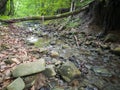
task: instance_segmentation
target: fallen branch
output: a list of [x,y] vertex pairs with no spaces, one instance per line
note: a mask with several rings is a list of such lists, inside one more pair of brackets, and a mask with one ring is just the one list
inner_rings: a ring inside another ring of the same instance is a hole
[[79,43],[76,35],[74,35],[75,40],[76,42],[76,46],[79,47]]
[[72,11],[74,12],[69,12],[57,15],[49,16],[35,16],[29,17],[19,18],[6,20],[0,19],[0,22],[9,23],[13,23],[25,21],[32,20],[44,20],[42,19],[46,20],[50,20],[55,19],[63,18],[68,16],[77,14],[85,10],[88,6],[87,4],[86,6],[80,9],[81,10]]

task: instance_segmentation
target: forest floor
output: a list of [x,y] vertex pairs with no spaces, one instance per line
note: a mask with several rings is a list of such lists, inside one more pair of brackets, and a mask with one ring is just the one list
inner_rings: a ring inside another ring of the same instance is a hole
[[[59,21],[54,20],[54,23],[49,24],[47,25],[43,25],[37,22],[24,22],[19,24],[1,25],[0,28],[0,89],[4,89],[5,90],[6,85],[8,89],[8,90],[12,90],[10,88],[11,87],[15,88],[13,90],[16,90],[17,86],[17,85],[11,82],[14,82],[12,81],[18,79],[15,77],[14,79],[13,73],[12,71],[18,66],[24,63],[24,64],[44,59],[46,67],[52,66],[52,71],[50,67],[51,72],[47,71],[47,76],[45,72],[44,71],[37,74],[31,73],[27,76],[20,76],[23,80],[25,82],[25,86],[21,84],[21,87],[24,86],[25,90],[120,90],[120,56],[115,54],[111,52],[114,48],[119,47],[120,43],[118,40],[114,43],[105,38],[99,39],[96,36],[96,32],[92,32],[88,26],[87,25],[89,24],[86,24],[77,25],[77,20],[73,21],[66,27],[64,27],[65,22],[61,21],[57,22]],[[74,71],[80,70],[79,71],[79,77],[73,77],[78,73]],[[68,65],[64,64],[68,61],[72,62]],[[68,70],[69,69],[64,68],[64,65],[72,69]],[[74,67],[71,63],[75,64],[76,69]],[[64,70],[60,69],[63,67]],[[17,82],[14,81],[15,83],[19,83]],[[29,67],[31,70],[33,69]],[[36,81],[33,83],[31,82]],[[69,73],[65,73],[68,72],[69,71]],[[76,25],[78,26],[77,28]]]

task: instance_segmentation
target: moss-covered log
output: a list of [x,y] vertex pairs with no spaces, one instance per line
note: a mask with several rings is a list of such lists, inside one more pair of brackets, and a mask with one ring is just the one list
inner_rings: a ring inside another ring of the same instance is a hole
[[35,16],[29,17],[19,18],[6,20],[0,19],[0,22],[9,23],[13,23],[25,21],[32,20],[49,20],[56,19],[63,18],[68,16],[77,14],[85,10],[88,6],[86,4],[86,6],[78,10],[71,12],[69,12],[57,15],[49,16]]

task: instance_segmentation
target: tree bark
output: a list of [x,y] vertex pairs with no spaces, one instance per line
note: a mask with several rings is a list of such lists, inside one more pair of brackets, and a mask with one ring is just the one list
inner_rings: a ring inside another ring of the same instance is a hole
[[9,6],[10,9],[8,15],[12,15],[10,16],[14,15],[14,1],[12,0],[10,0],[10,8]]
[[70,12],[71,12],[75,10],[75,0],[73,0],[71,1],[71,5]]
[[8,0],[0,0],[0,14],[4,14],[4,13],[6,9],[6,5]]
[[109,31],[112,30],[120,30],[120,10],[119,12],[120,8],[120,0],[106,0],[108,1],[104,0],[100,0],[102,1],[96,0],[96,2],[95,0],[91,6],[92,7],[90,11],[91,13],[92,22],[90,23],[94,24],[99,25],[97,26],[103,27],[104,32],[102,33],[105,34]]

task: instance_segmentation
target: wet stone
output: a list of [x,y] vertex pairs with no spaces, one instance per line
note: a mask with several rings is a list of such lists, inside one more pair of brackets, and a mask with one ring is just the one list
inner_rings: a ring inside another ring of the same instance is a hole
[[16,67],[12,72],[13,77],[17,77],[30,75],[36,73],[40,72],[44,70],[45,70],[45,60],[43,59],[41,59],[35,62],[32,62],[21,64],[17,66]]
[[41,35],[43,37],[49,37],[49,33],[47,32],[42,32]]
[[104,76],[111,77],[113,75],[110,73],[111,72],[106,69],[107,68],[102,67],[98,67],[96,66],[92,68],[92,69],[96,75],[100,76]]
[[62,48],[64,49],[69,48],[71,47],[67,44],[63,44]]
[[54,58],[59,56],[59,53],[56,51],[51,51],[50,54],[51,57],[55,57]]
[[69,48],[67,49],[61,50],[60,53],[60,57],[65,58],[63,59],[67,59],[72,55],[73,55],[74,50],[73,50]]
[[90,75],[86,78],[89,78],[85,80],[84,81],[85,86],[89,84],[91,84],[99,88],[103,88],[106,84],[106,81],[101,78],[100,78],[97,76]]
[[49,51],[45,48],[40,48],[40,53],[47,53]]
[[39,89],[40,90],[51,90],[50,87],[46,86],[44,86]]
[[67,87],[63,90],[81,90],[77,88],[79,87]]
[[103,90],[120,90],[120,85],[115,85],[109,84],[111,85],[107,85],[104,89],[103,87]]
[[51,90],[63,90],[65,89],[58,88],[54,88]]
[[4,62],[7,64],[11,64],[15,63],[19,64],[21,62],[15,58],[8,58],[10,59],[6,59]]
[[118,47],[114,49],[113,48],[112,52],[117,55],[120,55],[120,47]]
[[56,43],[56,41],[54,40],[50,42],[51,45],[55,45]]
[[97,48],[95,51],[99,54],[103,54],[103,52],[101,48]]
[[25,85],[24,81],[20,78],[17,78],[17,79],[13,81],[10,85],[7,86],[7,90],[23,90],[25,86]]
[[15,62],[11,61],[11,59],[7,59],[3,61],[7,64],[11,64]]
[[105,49],[109,49],[111,48],[107,45],[101,45],[101,48]]
[[11,74],[10,70],[7,70],[3,73],[6,73],[4,75],[4,79],[10,79],[11,75]]
[[31,75],[33,76],[28,76],[23,78],[23,79],[25,83],[25,89],[27,89],[31,87],[31,85],[32,87],[35,82],[37,75]]
[[57,59],[53,59],[52,61],[55,65],[59,65],[63,62]]
[[38,38],[34,36],[31,36],[26,39],[27,43],[31,45],[31,44],[35,45],[33,44],[38,41]]
[[44,75],[48,77],[52,77],[56,75],[55,68],[54,70],[54,65],[49,65],[47,66],[46,67],[46,68],[43,72]]
[[91,86],[87,86],[84,90],[99,90],[97,88],[92,86],[91,88]]
[[60,74],[65,81],[70,82],[73,78],[78,77],[82,74],[81,73],[78,68],[74,65],[75,64],[69,61],[68,61],[66,62],[60,67],[58,71],[59,71]]

